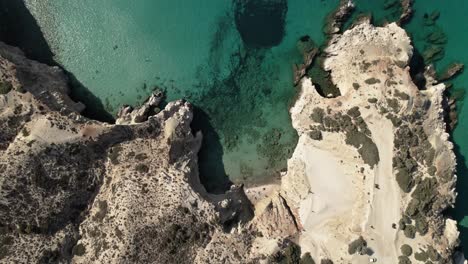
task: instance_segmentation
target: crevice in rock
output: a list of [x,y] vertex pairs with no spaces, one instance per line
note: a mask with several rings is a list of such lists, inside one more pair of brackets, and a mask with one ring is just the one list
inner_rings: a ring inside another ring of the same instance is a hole
[[210,118],[207,113],[197,106],[193,106],[193,119],[191,125],[192,133],[195,134],[201,130],[203,137],[201,148],[198,153],[198,166],[200,182],[209,193],[217,194],[221,194],[226,192],[232,184],[227,175],[224,167],[223,158],[223,149],[220,137],[213,126],[212,126]]
[[426,88],[426,79],[424,75],[424,73],[426,69],[426,65],[423,57],[417,48],[413,45],[413,54],[409,62],[410,70],[410,75],[414,84],[418,87],[419,90],[425,90]]
[[311,79],[317,91],[322,97],[327,98],[335,98],[341,96],[341,93],[339,89],[333,82],[331,78],[331,72],[324,69],[323,64],[326,58],[326,55],[324,51],[321,51],[317,58],[313,61],[312,66],[308,71],[307,74]]
[[292,210],[288,204],[285,198],[280,194],[278,194],[278,195],[282,202],[285,208],[286,208],[289,215],[293,221],[295,227],[297,231],[300,231],[299,225],[296,218],[295,214],[292,211]]

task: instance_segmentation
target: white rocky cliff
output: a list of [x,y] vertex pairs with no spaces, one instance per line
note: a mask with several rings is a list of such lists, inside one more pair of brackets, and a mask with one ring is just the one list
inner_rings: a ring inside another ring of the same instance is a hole
[[441,211],[454,204],[455,158],[443,119],[443,84],[429,83],[425,90],[420,91],[413,83],[409,73],[408,63],[412,53],[410,41],[404,30],[394,24],[379,28],[370,25],[367,20],[342,34],[334,36],[326,50],[325,69],[331,72],[332,81],[339,89],[342,95],[335,98],[324,98],[317,92],[310,79],[303,79],[301,94],[291,111],[293,125],[300,135],[298,146],[288,164],[288,172],[283,178],[279,193],[291,207],[302,230],[297,236],[297,241],[304,252],[309,252],[317,259],[328,258],[337,263],[367,263],[371,257],[382,263],[405,263],[431,260],[449,264],[451,251],[457,243],[458,233],[455,222],[441,217]]

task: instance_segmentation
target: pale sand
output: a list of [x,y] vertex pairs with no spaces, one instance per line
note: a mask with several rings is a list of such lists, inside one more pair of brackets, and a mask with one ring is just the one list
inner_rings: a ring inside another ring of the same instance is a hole
[[397,229],[392,228],[392,223],[398,226],[398,222],[401,217],[401,209],[402,205],[401,196],[401,191],[397,183],[393,174],[392,162],[393,152],[393,126],[389,120],[377,116],[369,118],[368,126],[372,133],[372,138],[379,150],[380,161],[374,171],[374,183],[379,185],[379,189],[374,189],[370,209],[370,214],[366,226],[366,230],[371,240],[368,241],[369,246],[374,250],[376,256],[380,257],[380,262],[386,263],[390,263],[398,257],[399,247],[396,243]]
[[270,184],[266,184],[257,186],[247,187],[245,189],[245,193],[247,197],[254,206],[255,208],[259,207],[256,205],[261,201],[266,199],[264,198],[270,197],[271,195],[279,190],[280,186],[278,183],[272,183]]

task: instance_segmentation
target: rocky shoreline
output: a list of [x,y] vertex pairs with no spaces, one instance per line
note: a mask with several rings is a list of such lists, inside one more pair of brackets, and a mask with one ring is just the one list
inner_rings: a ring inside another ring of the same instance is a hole
[[[440,263],[450,263],[452,254],[458,242],[455,221],[442,218],[442,211],[453,205],[455,197],[455,158],[443,118],[444,85],[429,84],[424,91],[419,91],[412,82],[407,64],[412,54],[412,48],[404,30],[393,24],[380,28],[372,27],[366,20],[342,34],[334,36],[325,51],[328,56],[324,64],[326,70],[331,72],[332,81],[340,88],[341,96],[326,100],[316,92],[311,80],[304,79],[302,86],[302,94],[291,112],[294,126],[300,134],[299,142],[288,167],[288,174],[283,178],[282,189],[286,201],[296,208],[297,216],[306,226],[299,239],[302,248],[319,255],[334,251],[332,259],[361,263],[360,257],[336,253],[336,248],[346,248],[346,241],[363,237],[378,259],[383,259],[385,263],[410,263],[427,257],[428,252],[438,252]],[[333,216],[323,210],[321,223],[316,222],[318,208],[312,211],[303,209],[322,205],[334,212],[343,212]],[[327,164],[332,167],[343,167],[342,171],[324,172],[313,170],[314,164]],[[342,234],[333,240],[321,240],[317,238],[332,232]],[[412,248],[415,254],[405,255],[399,248],[404,246]],[[329,189],[323,193],[315,189],[317,184]],[[329,174],[335,174],[334,186],[325,187],[333,177]],[[425,159],[416,154],[434,152]],[[365,192],[373,198],[366,204]],[[354,179],[340,187],[336,182],[345,182]],[[418,150],[419,144],[429,149]],[[304,181],[308,187],[298,188]],[[388,241],[397,241],[391,248]],[[410,136],[420,130],[418,137]],[[360,173],[363,183],[356,178]],[[403,160],[399,153],[405,153]],[[348,196],[354,197],[351,203]],[[320,163],[313,159],[321,159]]]
[[141,107],[123,106],[115,124],[102,123],[82,116],[83,105],[70,99],[67,78],[60,69],[31,61],[18,49],[0,43],[0,168],[3,173],[0,179],[1,261],[29,263],[112,263],[320,263],[367,263],[374,258],[380,263],[450,263],[459,239],[456,222],[443,216],[443,211],[454,204],[455,195],[455,157],[444,120],[444,84],[428,82],[425,90],[418,90],[410,76],[408,63],[414,51],[406,32],[395,23],[375,28],[364,18],[349,30],[339,34],[342,22],[353,6],[351,1],[343,1],[342,7],[335,13],[329,42],[324,51],[323,66],[341,95],[326,99],[316,91],[313,79],[304,76],[318,50],[308,48],[304,53],[305,63],[297,68],[296,80],[300,85],[301,92],[290,110],[293,124],[299,135],[299,142],[279,183],[247,190],[234,185],[224,195],[209,194],[199,182],[197,155],[204,135],[190,128],[194,108],[186,101],[175,101],[160,109],[162,94],[156,91]]

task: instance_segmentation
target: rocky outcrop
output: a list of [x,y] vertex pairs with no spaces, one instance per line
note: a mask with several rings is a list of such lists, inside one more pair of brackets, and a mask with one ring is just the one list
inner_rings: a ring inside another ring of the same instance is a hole
[[401,7],[402,11],[402,13],[397,24],[402,25],[408,22],[413,14],[413,8],[412,10],[413,0],[400,0]]
[[351,14],[355,7],[354,1],[350,0],[341,0],[339,5],[337,9],[328,16],[326,25],[324,30],[327,35],[332,35],[338,33],[339,33],[342,28],[343,25],[348,18]]
[[1,233],[0,262],[9,263],[113,263],[117,262],[130,263],[239,263],[258,258],[258,254],[249,255],[254,231],[245,226],[253,214],[241,186],[232,188],[227,194],[215,196],[208,194],[198,180],[197,157],[202,135],[191,133],[192,106],[183,100],[170,103],[161,111],[155,110],[162,96],[156,93],[139,109],[122,114],[118,126],[90,120],[79,115],[80,106],[68,97],[67,79],[60,69],[28,60],[19,50],[0,44],[1,82],[10,84],[10,89],[0,96],[0,191],[0,205]]
[[147,121],[149,117],[156,114],[160,111],[159,106],[163,99],[163,95],[162,91],[156,90],[150,96],[143,104],[143,105],[134,110],[132,106],[126,105],[120,108],[117,114],[116,124],[132,124],[141,123]]
[[437,80],[441,82],[447,81],[447,80],[451,79],[463,71],[464,67],[465,66],[461,63],[452,63],[443,71],[441,75],[437,77]]
[[337,263],[367,263],[369,256],[350,255],[349,244],[362,236],[371,256],[384,263],[398,263],[402,258],[414,261],[414,256],[402,256],[400,249],[402,245],[408,245],[417,251],[434,253],[439,260],[450,261],[453,250],[457,244],[458,232],[453,220],[442,217],[442,211],[453,205],[455,198],[455,158],[443,118],[444,85],[429,82],[425,90],[420,91],[414,84],[409,73],[408,63],[412,55],[410,40],[403,29],[392,23],[384,27],[375,27],[364,20],[348,31],[333,36],[325,50],[327,58],[324,63],[325,70],[329,71],[334,84],[340,89],[341,96],[334,98],[324,98],[316,90],[311,79],[304,78],[300,95],[291,111],[293,124],[299,135],[299,141],[293,156],[288,162],[288,170],[282,181],[280,193],[293,212],[297,212],[297,224],[303,228],[297,237],[303,252],[310,252],[314,259],[330,259]]
[[84,108],[84,104],[73,102],[67,95],[70,91],[67,78],[63,72],[59,67],[44,67],[44,65],[38,62],[30,60],[25,60],[23,52],[17,48],[9,46],[0,42],[0,56],[3,58],[0,65],[0,68],[2,84],[10,86],[15,90],[21,92],[28,92],[33,95],[35,99],[46,105],[54,111],[81,112]]
[[300,82],[301,79],[307,75],[307,71],[311,66],[315,57],[319,51],[317,50],[319,49],[315,48],[308,52],[304,55],[304,61],[303,63],[298,65],[294,65],[294,86],[297,86]]

